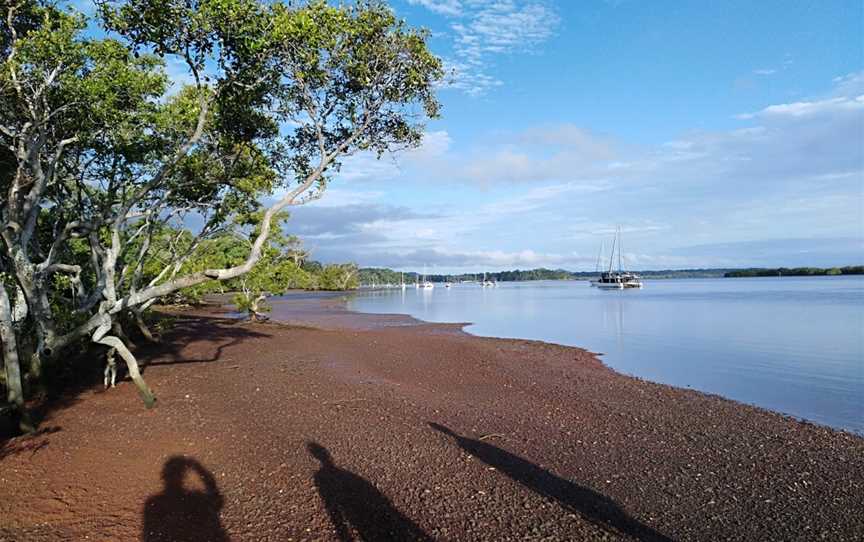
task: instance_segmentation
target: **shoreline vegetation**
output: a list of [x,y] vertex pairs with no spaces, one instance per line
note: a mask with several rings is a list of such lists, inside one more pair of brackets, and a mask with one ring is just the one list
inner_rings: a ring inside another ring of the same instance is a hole
[[[864,507],[864,438],[692,390],[651,383],[612,371],[586,350],[534,341],[472,337],[458,325],[426,324],[405,316],[354,314],[334,297],[299,295],[277,307],[283,323],[251,324],[227,318],[222,307],[167,312],[173,323],[161,343],[138,350],[150,381],[161,390],[162,406],[150,411],[127,407],[136,390],[126,381],[108,393],[85,386],[41,408],[43,431],[0,443],[0,518],[0,539],[46,541],[59,538],[180,539],[190,531],[239,541],[268,539],[345,540],[345,532],[356,532],[361,539],[450,540],[550,539],[619,540],[798,539],[816,535],[833,540],[861,540],[864,518],[848,511]],[[203,482],[204,491],[173,486],[186,473]],[[183,514],[184,522],[152,521],[162,508]],[[90,362],[92,379],[99,380],[100,365]],[[123,472],[124,484],[116,485],[116,473]],[[37,475],[46,483],[29,483]]]
[[800,276],[827,276],[850,275],[860,275],[864,274],[864,266],[852,266],[825,268],[802,267],[800,268],[752,268],[730,271],[724,274],[724,277],[732,278],[751,277]]
[[[853,266],[822,268],[807,267],[797,268],[709,268],[653,270],[634,271],[644,278],[655,279],[700,278],[725,278],[786,276],[859,275],[864,274],[864,266]],[[454,274],[427,274],[425,279],[435,282],[456,282],[475,281],[485,275],[488,280],[499,282],[545,280],[588,280],[596,277],[599,273],[582,271],[578,272],[559,269],[535,268],[537,269]],[[418,281],[421,275],[416,272],[401,272],[386,268],[367,267],[359,269],[359,283],[364,286],[389,284],[398,285],[404,277],[404,281],[410,284]]]
[[[442,104],[436,95],[447,74],[443,62],[429,47],[430,32],[402,20],[386,2],[220,0],[198,2],[139,0],[97,2],[92,11],[74,3],[19,0],[0,4],[0,172],[0,238],[0,342],[4,375],[0,386],[23,434],[38,431],[25,405],[57,373],[78,370],[65,362],[89,344],[106,353],[106,384],[119,362],[126,366],[147,409],[156,405],[157,395],[147,383],[127,335],[133,328],[154,339],[144,320],[148,309],[180,292],[221,282],[243,292],[235,301],[256,318],[266,293],[289,287],[285,276],[304,277],[297,266],[303,252],[281,228],[291,208],[322,198],[346,159],[358,153],[389,156],[421,146],[428,122],[440,117]],[[347,288],[353,274],[339,266],[322,271],[322,280]]]

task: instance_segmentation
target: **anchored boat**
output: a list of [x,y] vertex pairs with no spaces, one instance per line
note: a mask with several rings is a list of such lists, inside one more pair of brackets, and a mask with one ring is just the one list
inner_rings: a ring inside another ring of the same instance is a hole
[[[620,290],[632,288],[642,289],[643,285],[641,278],[638,274],[631,272],[623,271],[623,259],[621,247],[621,237],[620,226],[616,231],[616,235],[613,239],[612,250],[608,270],[600,274],[599,279],[591,282],[591,285],[603,289],[611,289]],[[616,243],[618,251],[618,271],[613,271],[613,266],[615,255]]]

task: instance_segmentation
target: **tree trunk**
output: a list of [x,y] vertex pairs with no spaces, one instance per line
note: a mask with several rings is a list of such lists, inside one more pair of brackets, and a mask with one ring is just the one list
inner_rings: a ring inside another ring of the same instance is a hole
[[142,335],[150,342],[158,343],[161,340],[155,335],[154,335],[146,323],[141,312],[139,310],[133,309],[132,311],[133,317],[138,328]]
[[[94,333],[92,337],[93,342],[113,348],[120,354],[126,364],[129,376],[133,380],[146,407],[150,408],[154,406],[156,401],[156,397],[144,380],[140,372],[138,364],[136,359],[123,342],[118,337],[106,334],[112,327],[112,323],[103,323]],[[111,318],[106,315],[103,318]]]
[[122,342],[133,349],[137,347],[125,332],[119,320],[113,322],[111,330],[115,336],[119,338]]
[[266,295],[261,294],[251,300],[250,307],[250,315],[252,320],[257,321],[264,321],[268,319],[268,318],[264,313],[260,312],[260,303],[266,299]]
[[17,341],[12,322],[12,313],[9,298],[4,286],[0,283],[0,341],[2,345],[6,379],[7,399],[17,415],[19,428],[23,432],[28,433],[36,430],[25,407]]

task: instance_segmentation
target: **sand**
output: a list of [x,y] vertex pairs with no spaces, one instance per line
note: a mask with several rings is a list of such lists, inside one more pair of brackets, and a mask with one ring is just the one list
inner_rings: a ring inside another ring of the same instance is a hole
[[0,442],[0,541],[85,540],[628,540],[864,540],[864,438],[693,391],[651,383],[615,373],[588,351],[530,341],[474,338],[456,325],[425,325],[406,317],[359,315],[347,312],[334,297],[302,296],[276,313],[290,324],[243,324],[212,309],[179,312],[162,345],[138,347],[147,380],[159,396],[157,407],[146,411],[129,381],[103,392],[97,359],[77,361],[89,383],[43,406],[41,432]]

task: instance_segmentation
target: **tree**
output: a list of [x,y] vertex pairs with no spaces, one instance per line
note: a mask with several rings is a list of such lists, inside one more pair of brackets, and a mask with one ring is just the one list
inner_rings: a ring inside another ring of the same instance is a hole
[[[424,120],[440,113],[434,90],[442,63],[426,49],[426,33],[407,27],[382,3],[372,1],[334,8],[322,0],[298,6],[252,0],[157,0],[99,1],[99,18],[110,37],[97,38],[83,32],[86,22],[82,15],[61,11],[46,0],[15,0],[4,3],[0,53],[0,129],[5,156],[0,154],[0,233],[4,242],[0,262],[8,277],[0,291],[0,327],[9,402],[23,412],[20,361],[24,326],[32,326],[35,338],[26,373],[38,380],[44,361],[56,361],[69,346],[84,339],[117,350],[148,407],[156,401],[116,326],[128,314],[143,327],[140,313],[161,297],[210,281],[232,280],[250,272],[265,253],[275,218],[287,207],[320,198],[343,157],[362,150],[382,154],[419,144]],[[192,270],[185,265],[206,242],[229,232],[238,216],[261,213],[257,231],[240,263]],[[175,91],[165,75],[163,58],[171,56],[184,61],[191,84]],[[191,220],[201,225],[192,233],[179,226]],[[145,275],[156,260],[160,270]],[[269,195],[269,206],[258,203]]]
[[321,271],[319,281],[317,285],[318,289],[342,291],[356,288],[359,284],[359,270],[355,264],[332,264],[325,265]]

